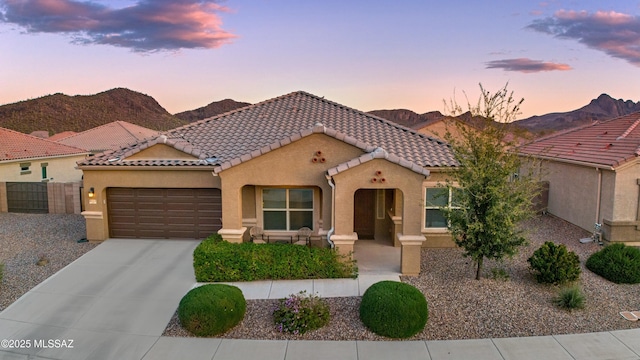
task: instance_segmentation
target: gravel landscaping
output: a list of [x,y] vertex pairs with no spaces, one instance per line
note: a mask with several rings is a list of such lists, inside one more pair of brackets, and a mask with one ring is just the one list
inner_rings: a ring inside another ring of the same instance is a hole
[[4,277],[0,286],[0,311],[4,309],[35,286],[97,245],[89,243],[80,243],[76,241],[86,236],[85,225],[85,220],[81,215],[57,214],[28,214],[0,213],[0,262],[4,263]]
[[[429,308],[429,318],[425,329],[409,340],[417,340],[496,338],[608,331],[612,330],[638,328],[640,322],[631,322],[623,319],[617,312],[628,310],[640,310],[640,285],[616,285],[587,270],[584,266],[586,258],[601,248],[595,243],[579,244],[579,238],[589,237],[590,233],[552,216],[541,216],[523,224],[529,234],[530,244],[521,248],[519,254],[501,264],[485,260],[485,277],[479,281],[475,280],[475,267],[469,258],[463,258],[461,249],[423,249],[422,254],[422,274],[418,277],[403,277],[402,281],[415,286],[425,294]],[[367,330],[358,318],[360,297],[327,299],[331,309],[331,322],[324,328],[301,335],[281,334],[274,330],[271,314],[278,300],[247,300],[247,312],[241,324],[219,338],[335,340],[390,340],[374,334]],[[530,270],[526,260],[545,240],[563,244],[579,255],[582,269],[581,284],[586,297],[585,309],[571,311],[561,310],[552,304],[552,298],[556,296],[559,288],[555,286],[538,284]],[[191,336],[179,324],[175,316],[165,331],[164,336]],[[491,278],[491,268],[503,267],[510,276],[506,281]]]
[[[425,249],[422,253],[422,275],[418,277],[403,277],[402,281],[415,286],[425,294],[429,308],[429,318],[425,329],[410,339],[418,340],[493,338],[607,331],[640,327],[640,322],[625,321],[617,312],[628,310],[640,310],[640,285],[613,284],[583,267],[588,256],[602,248],[593,243],[579,244],[578,239],[590,236],[587,232],[552,216],[542,216],[523,224],[529,233],[530,244],[521,248],[519,255],[500,264],[486,260],[484,278],[476,282],[474,264],[467,258],[462,257],[461,249]],[[0,262],[4,262],[4,278],[0,286],[0,310],[4,309],[36,285],[97,245],[76,242],[85,236],[85,221],[81,215],[27,214],[0,213]],[[247,312],[242,323],[219,338],[339,340],[390,340],[370,333],[358,318],[360,297],[327,298],[331,311],[331,321],[326,327],[301,335],[281,334],[274,330],[271,314],[278,300],[252,300],[247,302]],[[530,270],[526,259],[546,240],[562,244],[579,255],[582,268],[581,284],[586,297],[585,309],[570,312],[559,309],[550,301],[558,293],[558,287],[538,284]],[[165,336],[190,336],[174,317],[165,331]],[[493,267],[503,267],[510,276],[506,281],[490,278]],[[38,261],[45,258],[43,265],[37,265]]]

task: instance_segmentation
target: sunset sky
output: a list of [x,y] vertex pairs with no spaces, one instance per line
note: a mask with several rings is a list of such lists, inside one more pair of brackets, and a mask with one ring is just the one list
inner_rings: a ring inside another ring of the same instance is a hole
[[640,101],[640,0],[578,1],[481,1],[459,0],[437,1],[352,1],[248,0],[207,1],[186,0],[100,1],[44,0],[0,0],[0,105],[60,92],[69,95],[89,95],[120,86],[152,96],[171,113],[194,109],[224,98],[255,103],[300,89],[361,110],[406,108],[419,113],[436,110],[445,111],[443,101],[455,96],[459,103],[466,104],[463,91],[475,102],[479,93],[478,83],[490,90],[497,90],[507,82],[517,98],[524,98],[521,117],[577,109],[604,92],[617,99]]

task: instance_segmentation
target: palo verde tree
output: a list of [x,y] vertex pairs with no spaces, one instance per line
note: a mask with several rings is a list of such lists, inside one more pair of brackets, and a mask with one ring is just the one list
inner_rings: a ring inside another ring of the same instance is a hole
[[[481,279],[484,258],[499,260],[515,254],[520,246],[526,244],[526,239],[517,226],[518,222],[535,214],[531,203],[538,192],[538,183],[531,173],[521,174],[521,158],[518,154],[515,142],[508,139],[510,124],[519,113],[519,109],[524,99],[516,101],[507,88],[508,84],[495,93],[488,92],[480,83],[481,94],[476,105],[467,104],[472,115],[481,119],[481,125],[469,126],[458,123],[456,137],[448,130],[444,137],[450,144],[456,159],[460,166],[451,176],[446,185],[453,188],[452,206],[447,206],[442,209],[455,242],[459,246],[464,249],[464,255],[472,258],[477,265],[476,279]],[[450,102],[452,116],[460,114],[462,109],[453,98]]]

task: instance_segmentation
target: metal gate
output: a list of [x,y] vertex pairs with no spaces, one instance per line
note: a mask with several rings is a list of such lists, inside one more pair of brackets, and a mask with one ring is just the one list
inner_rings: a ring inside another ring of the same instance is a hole
[[48,202],[47,183],[37,182],[6,182],[8,212],[21,213],[49,213]]

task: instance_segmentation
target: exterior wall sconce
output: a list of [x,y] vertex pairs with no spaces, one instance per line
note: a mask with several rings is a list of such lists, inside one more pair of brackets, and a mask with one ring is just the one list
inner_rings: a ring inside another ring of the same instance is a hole
[[91,187],[88,192],[88,197],[90,198],[94,198],[95,194],[94,187]]

